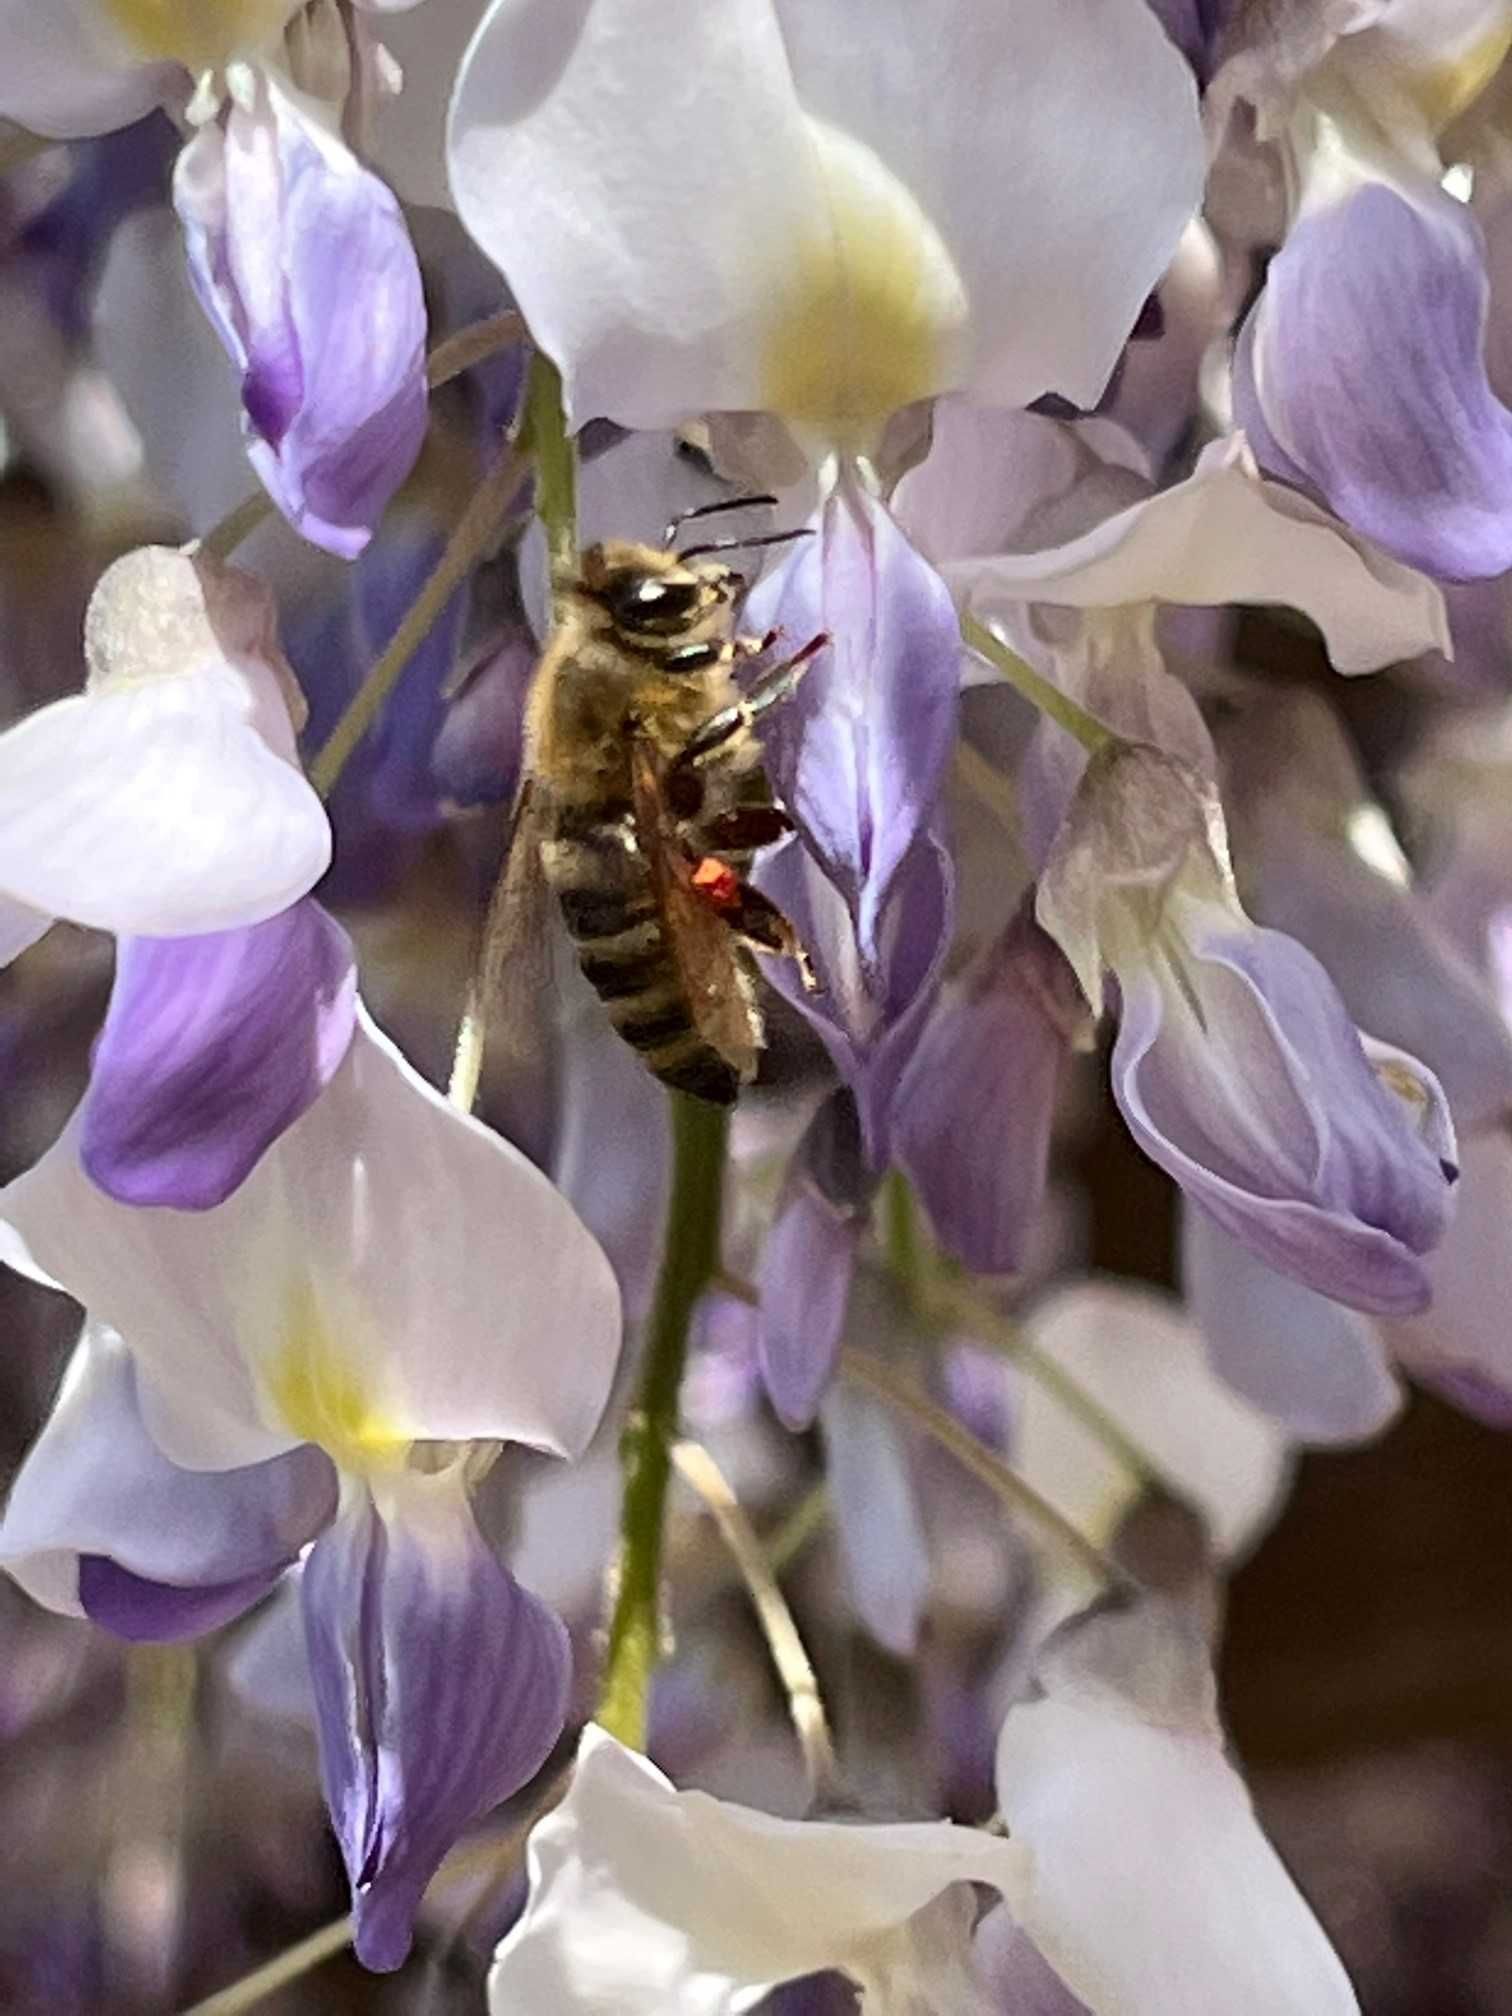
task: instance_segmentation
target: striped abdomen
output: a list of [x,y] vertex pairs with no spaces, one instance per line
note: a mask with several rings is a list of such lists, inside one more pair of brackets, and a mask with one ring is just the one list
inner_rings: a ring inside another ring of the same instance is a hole
[[659,1080],[671,1087],[718,1104],[733,1104],[740,1088],[739,1072],[698,1033],[690,1000],[664,927],[648,863],[636,842],[629,806],[558,806],[554,829],[541,847],[545,873],[556,894],[584,974],[602,999],[613,1026]]

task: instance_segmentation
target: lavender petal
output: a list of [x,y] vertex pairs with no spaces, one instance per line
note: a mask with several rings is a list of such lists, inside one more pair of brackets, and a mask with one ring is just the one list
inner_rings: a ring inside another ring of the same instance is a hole
[[341,1063],[355,1027],[356,969],[347,933],[311,898],[262,923],[237,930],[186,938],[121,940],[116,979],[84,1106],[80,1156],[91,1179],[118,1202],[201,1210],[220,1204],[245,1179],[270,1145],[311,1106]]
[[378,1971],[399,1967],[411,1946],[414,1916],[426,1885],[465,1828],[525,1784],[543,1764],[565,1725],[571,1670],[567,1633],[554,1614],[517,1584],[484,1544],[457,1471],[433,1476],[406,1475],[382,1505],[362,1488],[311,1552],[303,1574],[303,1602],[327,1803],[353,1888],[357,1957]]
[[1434,191],[1418,203],[1381,184],[1370,184],[1296,224],[1275,260],[1236,360],[1236,412],[1256,451],[1282,477],[1300,473],[1345,521],[1412,565],[1449,580],[1486,578],[1512,568],[1512,413],[1494,396],[1483,355],[1489,291],[1483,237],[1468,210]]
[[1074,975],[1055,943],[1034,922],[1031,903],[1022,909],[1000,941],[970,974],[946,990],[925,1028],[899,1089],[895,1134],[898,1159],[913,1183],[942,1244],[975,1274],[1007,1273],[1023,1268],[1043,1204],[1051,1131],[1060,1077],[1074,1032],[1086,1016]]
[[183,153],[175,179],[175,204],[186,231],[191,277],[212,324],[240,371],[252,462],[282,513],[306,538],[345,559],[357,556],[418,456],[428,422],[424,356],[426,316],[418,264],[397,200],[342,145],[309,120],[267,75],[259,72],[249,94],[234,97],[225,126],[206,126]]
[[822,631],[830,640],[790,700],[770,716],[762,738],[779,792],[851,912],[864,969],[872,976],[880,965],[886,914],[906,860],[936,812],[955,735],[962,654],[958,621],[948,589],[859,480],[844,478],[821,509],[816,534],[749,599],[750,628],[780,630],[780,649],[797,650]]

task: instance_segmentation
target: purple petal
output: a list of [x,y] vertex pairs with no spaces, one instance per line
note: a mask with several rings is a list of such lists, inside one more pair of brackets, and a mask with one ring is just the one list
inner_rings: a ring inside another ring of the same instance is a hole
[[79,1561],[79,1597],[89,1619],[129,1643],[171,1643],[199,1637],[241,1615],[271,1589],[278,1576],[251,1575],[232,1582],[184,1589],[134,1575],[103,1555],[84,1555]]
[[261,924],[236,930],[182,939],[123,939],[119,944],[116,978],[83,1109],[81,1160],[92,1181],[121,1203],[201,1210],[221,1204],[244,1180],[270,1145],[310,1107],[346,1056],[355,1024],[356,970],[348,935],[311,898]]
[[780,629],[783,648],[795,650],[823,631],[831,641],[806,674],[795,696],[770,717],[762,736],[777,789],[851,911],[864,968],[871,974],[882,962],[884,920],[904,863],[935,814],[955,735],[962,650],[958,622],[948,589],[883,508],[855,479],[843,478],[820,512],[817,538],[802,542],[786,566],[759,586],[746,611],[752,630]]
[[1284,477],[1300,473],[1345,521],[1411,564],[1448,579],[1486,578],[1512,568],[1512,415],[1491,390],[1483,354],[1489,290],[1482,233],[1467,209],[1434,191],[1416,203],[1384,185],[1372,184],[1298,223],[1275,259],[1236,360],[1235,411],[1262,462]]
[[758,1348],[762,1373],[773,1407],[784,1424],[795,1432],[809,1428],[832,1380],[842,1339],[856,1257],[877,1179],[863,1161],[856,1110],[850,1094],[842,1089],[822,1104],[795,1154],[761,1258]]
[[1149,0],[1150,7],[1164,27],[1171,40],[1191,64],[1200,84],[1205,85],[1212,76],[1216,51],[1228,19],[1235,9],[1238,0]]
[[335,1514],[337,1482],[330,1461],[314,1448],[301,1448],[263,1463],[223,1472],[188,1471],[170,1463],[150,1437],[139,1406],[137,1368],[118,1335],[100,1325],[89,1324],[77,1348],[55,1408],[15,1481],[0,1528],[0,1560],[39,1600],[73,1609],[74,1587],[86,1610],[114,1630],[136,1617],[126,1636],[150,1636],[156,1618],[173,1638],[222,1620],[261,1595]]
[[1185,1212],[1182,1243],[1182,1283],[1215,1372],[1233,1389],[1305,1443],[1326,1446],[1355,1445],[1381,1434],[1401,1410],[1403,1398],[1377,1323],[1270,1268],[1204,1212]]
[[[1405,1313],[1424,1306],[1429,1285],[1422,1258],[1444,1233],[1454,1172],[1437,1153],[1448,1118],[1437,1083],[1422,1072],[1412,1089],[1417,1115],[1382,1082],[1327,975],[1310,954],[1285,936],[1234,920],[1219,906],[1196,907],[1179,950],[1167,943],[1148,966],[1126,962],[1118,971],[1123,1007],[1112,1061],[1114,1094],[1139,1144],[1205,1210],[1259,1257],[1327,1296],[1376,1313]],[[1431,1121],[1429,1140],[1413,1119]]]
[[507,803],[513,796],[523,761],[526,700],[540,653],[529,631],[523,628],[512,632],[486,662],[478,667],[449,705],[436,736],[431,759],[432,775],[443,800],[461,808]]
[[787,962],[767,962],[764,975],[812,1024],[856,1098],[866,1159],[873,1168],[885,1168],[890,1160],[890,1127],[898,1086],[938,988],[954,916],[954,869],[949,852],[933,834],[925,834],[902,866],[878,931],[878,962],[872,975],[864,973],[854,929],[845,904],[805,848],[795,841],[776,849],[760,870],[759,885],[792,919],[810,953],[821,984],[819,993],[806,995]]
[[929,1593],[931,1571],[928,1546],[907,1436],[893,1415],[870,1395],[843,1382],[833,1388],[822,1405],[826,1467],[849,1594],[859,1620],[880,1645],[904,1660],[914,1657]]
[[1003,1904],[987,1912],[975,1932],[974,1947],[976,1969],[989,1997],[988,2007],[1018,2016],[1089,2016],[1085,2005],[1066,1987]]
[[397,200],[339,143],[306,118],[284,92],[259,71],[249,101],[234,97],[224,126],[206,126],[183,153],[175,179],[175,203],[186,231],[191,277],[208,315],[243,377],[243,399],[253,464],[281,511],[306,538],[345,559],[357,556],[418,456],[428,422],[424,358],[426,315],[418,264]]
[[1085,1005],[1070,967],[1054,942],[1034,922],[1031,903],[1023,907],[997,946],[963,980],[946,990],[925,1028],[899,1089],[895,1134],[897,1158],[915,1186],[941,1243],[973,1272],[991,1275],[1023,1268],[1043,1205],[1051,1133],[1061,1072],[1075,1033],[1086,1022]]
[[1257,920],[1298,940],[1324,964],[1356,1022],[1422,1059],[1440,1080],[1461,1130],[1468,1131],[1512,1111],[1512,1033],[1493,990],[1452,944],[1402,870],[1400,878],[1369,863],[1351,835],[1373,836],[1366,818],[1373,814],[1383,846],[1395,845],[1384,814],[1374,805],[1337,718],[1313,695],[1280,701],[1268,694],[1253,713],[1237,718],[1225,739],[1224,797],[1237,857],[1244,864],[1246,904]]
[[365,1965],[384,1971],[401,1965],[412,1943],[414,1916],[426,1885],[463,1830],[529,1781],[545,1760],[564,1728],[572,1669],[566,1631],[554,1614],[520,1587],[490,1552],[478,1531],[458,1471],[434,1476],[406,1474],[381,1510],[365,1489],[355,1494],[335,1526],[313,1548],[303,1574],[303,1600],[327,1803],[353,1888],[357,1954]]

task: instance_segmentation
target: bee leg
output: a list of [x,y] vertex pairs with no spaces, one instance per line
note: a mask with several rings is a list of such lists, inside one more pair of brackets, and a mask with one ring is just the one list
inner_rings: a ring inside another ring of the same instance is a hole
[[771,803],[753,804],[735,806],[701,823],[698,829],[698,842],[709,854],[748,853],[773,845],[794,830],[794,822],[784,809]]
[[787,958],[796,966],[804,991],[812,995],[822,990],[806,951],[792,923],[781,910],[752,885],[741,883],[738,907],[732,907],[726,914],[731,927],[743,941],[758,951]]
[[687,742],[670,767],[669,777],[693,768],[739,736],[749,732],[765,714],[791,696],[810,661],[829,643],[828,633],[819,633],[791,658],[762,675],[740,700],[710,716]]
[[726,862],[708,854],[691,867],[690,881],[695,894],[711,907],[744,943],[761,952],[790,959],[797,967],[805,992],[820,992],[820,984],[794,926],[781,910]]

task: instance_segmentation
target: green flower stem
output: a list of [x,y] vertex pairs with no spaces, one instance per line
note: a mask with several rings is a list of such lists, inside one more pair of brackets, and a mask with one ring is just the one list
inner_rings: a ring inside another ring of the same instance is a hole
[[644,1749],[649,1688],[664,1645],[661,1588],[665,1511],[673,1448],[679,1434],[679,1400],[693,1310],[718,1269],[728,1115],[722,1109],[677,1093],[670,1094],[673,1141],[672,1185],[659,1278],[646,1336],[640,1391],[620,1440],[624,1482],[617,1582],[598,1721],[623,1744]]
[[548,554],[554,582],[564,573],[575,570],[577,563],[577,533],[576,460],[573,442],[567,430],[560,373],[548,357],[538,350],[531,363],[524,399],[522,441],[534,457],[536,472],[536,512],[545,532]]
[[1115,739],[1114,733],[1026,662],[975,617],[967,613],[962,620],[962,636],[965,643],[993,666],[1021,695],[1080,742],[1090,754],[1095,754]]

